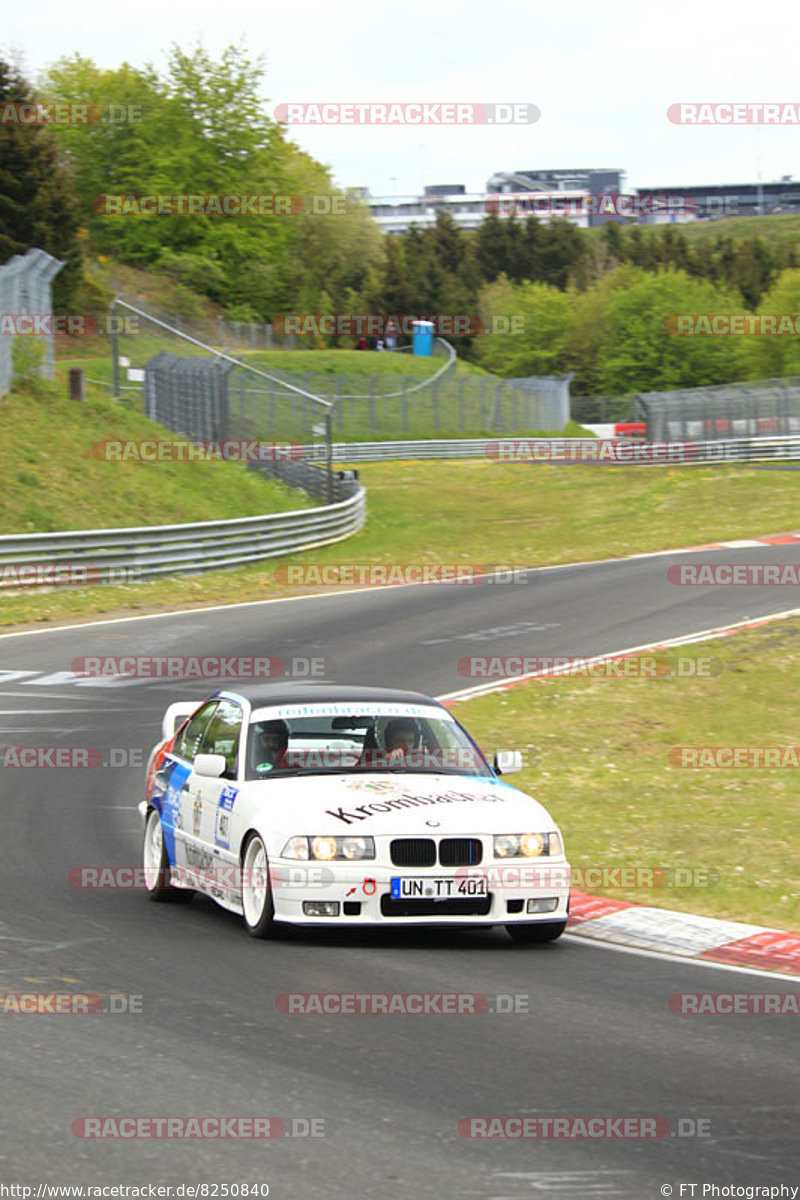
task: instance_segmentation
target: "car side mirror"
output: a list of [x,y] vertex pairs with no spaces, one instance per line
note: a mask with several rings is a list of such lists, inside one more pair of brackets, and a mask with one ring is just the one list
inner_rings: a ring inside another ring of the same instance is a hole
[[198,754],[194,760],[193,769],[195,774],[202,777],[215,778],[219,778],[224,774],[227,769],[227,762],[225,756],[220,754]]
[[504,775],[516,773],[522,770],[523,764],[521,751],[515,750],[499,750],[495,752],[493,760],[493,768],[498,775]]

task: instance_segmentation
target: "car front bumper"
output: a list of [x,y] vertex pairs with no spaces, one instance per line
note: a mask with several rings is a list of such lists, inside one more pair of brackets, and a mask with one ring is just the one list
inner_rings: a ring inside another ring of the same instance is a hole
[[[526,865],[516,871],[506,862],[495,867],[446,869],[401,868],[368,862],[309,864],[280,859],[271,861],[271,887],[276,921],[308,926],[331,925],[367,926],[372,925],[491,925],[566,920],[568,907],[570,867],[563,858],[535,868]],[[449,879],[454,881],[450,896],[424,895],[418,898],[392,896],[392,879],[410,878],[430,881],[433,894],[436,880]],[[468,879],[486,877],[486,896],[469,895]],[[307,906],[337,904],[336,914],[312,915]],[[547,911],[529,911],[529,901],[552,901]]]

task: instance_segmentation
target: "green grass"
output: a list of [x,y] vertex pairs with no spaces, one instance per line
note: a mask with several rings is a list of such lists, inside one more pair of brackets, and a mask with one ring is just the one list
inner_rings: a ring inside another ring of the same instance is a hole
[[[336,403],[334,414],[334,439],[352,441],[547,435],[533,424],[536,407],[504,381],[461,359],[429,387],[418,388],[418,384],[435,374],[445,363],[442,357],[422,358],[400,353],[342,350],[280,350],[243,353],[244,361],[282,380]],[[257,376],[236,371],[230,378],[231,436],[300,442],[313,442],[312,425],[321,420],[322,408]],[[88,381],[87,395],[109,396],[112,373],[110,356],[99,337],[63,339],[57,349],[56,381],[66,391],[69,367],[83,367]],[[188,356],[201,353],[189,344],[143,332],[119,339],[120,355],[129,358],[133,367],[141,367],[162,349]],[[138,389],[121,393],[141,408],[142,392]],[[571,422],[564,432],[568,437],[586,434],[580,425]],[[122,386],[129,386],[124,367],[119,375]]]
[[486,750],[513,748],[541,752],[541,761],[508,781],[533,794],[547,807],[563,831],[570,863],[577,868],[685,868],[696,873],[691,887],[589,888],[579,889],[655,907],[675,909],[800,932],[800,772],[796,769],[687,769],[669,766],[667,754],[674,746],[790,746],[798,744],[796,714],[791,702],[800,665],[800,620],[787,620],[753,631],[668,652],[667,658],[712,656],[721,661],[722,672],[714,678],[606,679],[560,678],[521,684],[504,693],[456,704],[455,712]]
[[[415,382],[432,375],[444,365],[446,359],[439,355],[427,357],[415,356],[408,351],[398,352],[357,351],[344,349],[318,350],[290,350],[252,351],[246,354],[247,361],[268,371],[311,373],[333,376],[388,376],[413,378]],[[458,359],[453,370],[456,376],[487,375],[486,371],[474,364]]]
[[[736,241],[746,238],[759,237],[773,247],[800,244],[800,215],[787,215],[776,214],[762,216],[748,215],[724,217],[712,220],[686,221],[670,227],[684,236],[689,243],[695,245],[720,236],[729,237]],[[642,238],[661,238],[665,225],[639,225]],[[603,228],[598,227],[586,231],[586,235],[592,242],[604,238]]]
[[248,470],[243,464],[216,461],[200,462],[112,462],[91,456],[92,445],[107,440],[165,439],[173,436],[138,413],[108,400],[92,398],[83,403],[66,400],[56,385],[41,385],[41,397],[9,395],[0,400],[0,421],[7,434],[0,442],[0,472],[4,481],[0,528],[2,534],[171,523],[239,517],[308,507],[308,496]]
[[[677,227],[690,243],[698,244],[722,236],[738,240],[746,238],[759,237],[772,247],[795,245],[800,244],[800,215],[784,215],[777,214],[766,216],[735,216],[718,219],[683,223]],[[650,226],[642,226],[643,231],[649,235],[664,227]]]
[[[185,577],[132,586],[55,591],[45,595],[5,595],[0,606],[0,619],[6,628],[18,623],[76,619],[94,614],[160,610],[295,594],[312,588],[291,589],[276,582],[275,569],[284,564],[461,563],[519,567],[575,562],[797,529],[799,481],[796,473],[759,471],[745,466],[660,468],[556,466],[469,461],[367,463],[357,466],[368,494],[368,524],[363,531],[344,542],[291,558],[268,560],[257,567]],[[72,468],[79,474],[83,463],[72,457]]]

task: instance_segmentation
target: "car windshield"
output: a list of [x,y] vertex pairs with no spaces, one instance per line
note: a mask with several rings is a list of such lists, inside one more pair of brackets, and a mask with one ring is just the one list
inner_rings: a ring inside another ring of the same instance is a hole
[[254,713],[249,729],[246,771],[247,779],[263,779],[289,776],[369,772],[385,773],[444,774],[491,777],[492,773],[486,761],[461,728],[448,714],[440,715],[433,709],[421,716],[419,708],[415,714],[360,712],[349,715],[332,715],[327,710],[314,715],[306,708],[303,716]]

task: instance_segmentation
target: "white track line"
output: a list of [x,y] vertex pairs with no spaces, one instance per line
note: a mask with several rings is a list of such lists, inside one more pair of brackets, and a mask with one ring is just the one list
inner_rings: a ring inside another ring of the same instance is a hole
[[[588,658],[581,659],[581,664],[588,666],[600,662],[632,656],[639,653],[717,639],[770,622],[800,616],[800,607],[762,617],[750,618],[725,626],[700,631],[670,639],[649,643]],[[573,664],[514,676],[436,697],[443,702],[463,701],[507,689],[513,686],[532,679],[543,678],[568,677],[572,674],[579,674]]]
[[[199,614],[307,600],[413,587],[442,587],[459,585],[407,583],[396,583],[306,594],[185,609],[90,621],[78,621],[68,625],[52,626],[48,628],[2,633],[0,638],[21,637],[131,622],[135,622],[195,614]],[[549,572],[584,567],[601,566],[621,562],[691,553],[716,552],[732,544],[721,542],[699,547],[684,547],[659,551],[643,552],[630,555],[560,564],[509,568],[504,567],[499,569],[536,572]],[[793,531],[762,536],[767,537],[800,537],[800,533]],[[762,539],[753,541],[754,545],[766,547],[770,544]],[[476,579],[493,578],[496,572],[472,577]],[[393,564],[379,564],[389,567]]]

